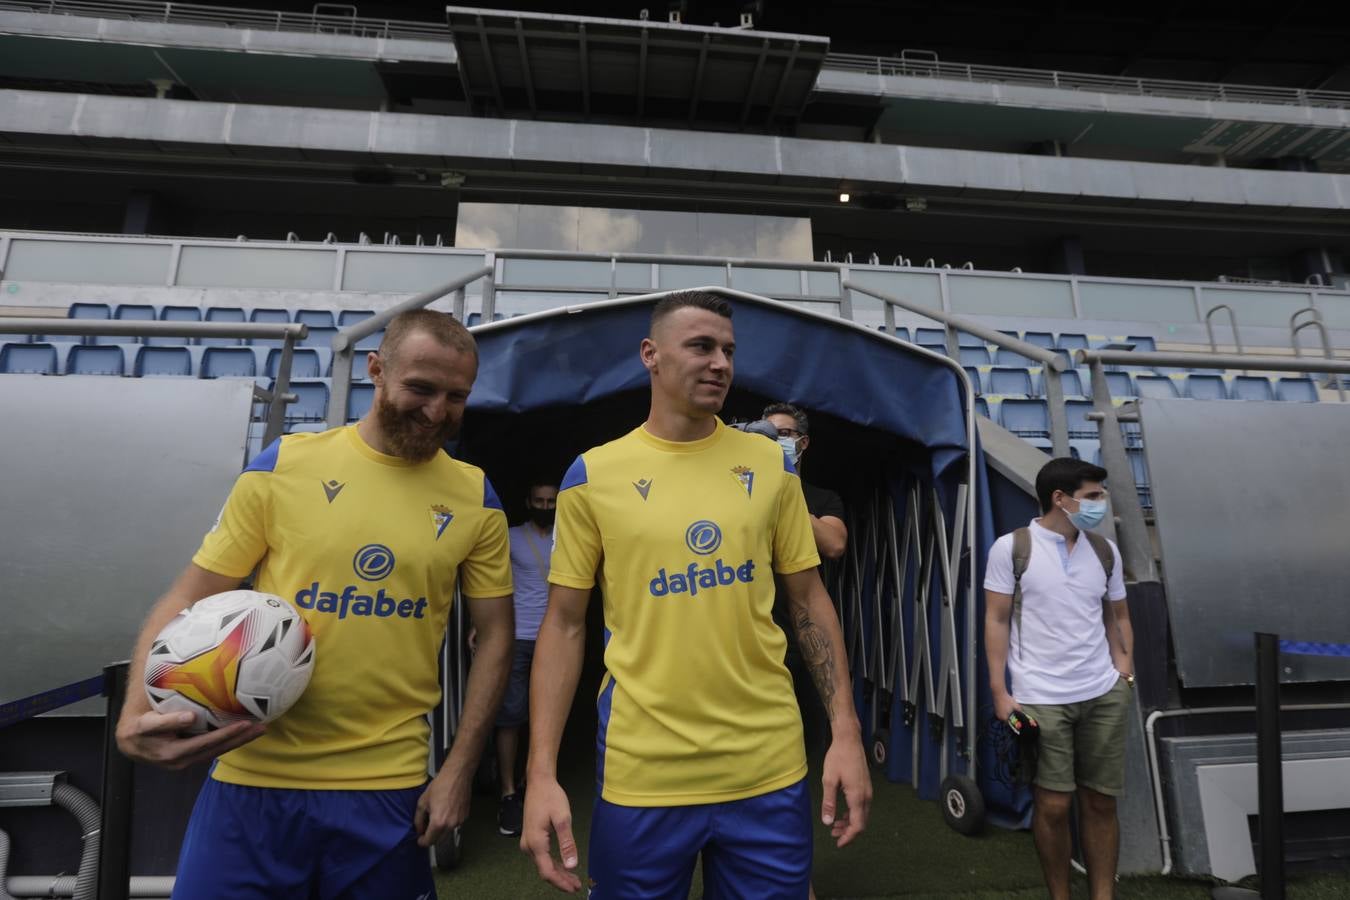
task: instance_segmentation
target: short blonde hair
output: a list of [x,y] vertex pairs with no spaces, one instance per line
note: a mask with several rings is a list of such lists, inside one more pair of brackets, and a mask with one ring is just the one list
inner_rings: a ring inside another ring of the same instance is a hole
[[473,355],[476,362],[478,357],[476,341],[464,325],[447,313],[426,309],[417,309],[403,312],[394,317],[387,325],[378,351],[386,366],[390,365],[396,357],[400,347],[410,334],[420,332],[427,334],[444,346]]

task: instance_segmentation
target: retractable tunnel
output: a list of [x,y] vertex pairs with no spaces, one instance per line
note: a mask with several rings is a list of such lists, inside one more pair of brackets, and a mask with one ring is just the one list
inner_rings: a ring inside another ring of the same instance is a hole
[[[873,763],[891,780],[912,783],[924,798],[942,797],[949,823],[962,830],[977,824],[985,808],[1006,821],[1022,821],[1029,801],[1013,789],[984,735],[992,715],[980,647],[982,560],[994,536],[982,457],[975,439],[970,385],[958,364],[934,353],[844,320],[724,288],[707,288],[732,302],[737,345],[733,383],[722,417],[727,422],[756,419],[769,401],[789,401],[809,411],[812,443],[801,469],[804,481],[835,490],[845,501],[850,537],[847,555],[822,572],[841,620],[859,715]],[[658,293],[566,308],[484,325],[475,330],[482,362],[455,455],[485,468],[514,523],[522,517],[524,493],[534,473],[562,474],[577,454],[629,431],[646,418],[649,379],[637,356]],[[444,742],[452,738],[466,657],[451,653],[446,659],[447,699],[439,733]],[[601,642],[592,639],[575,710],[592,708]]]

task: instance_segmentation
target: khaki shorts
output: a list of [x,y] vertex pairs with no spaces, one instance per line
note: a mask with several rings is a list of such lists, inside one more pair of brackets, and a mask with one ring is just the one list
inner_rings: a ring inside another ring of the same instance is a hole
[[1097,698],[1070,704],[1046,705],[1022,704],[1023,710],[1036,719],[1039,726],[1039,756],[1034,784],[1046,790],[1072,793],[1080,786],[1111,797],[1123,794],[1126,723],[1126,716],[1133,703],[1132,688],[1122,676],[1108,692]]

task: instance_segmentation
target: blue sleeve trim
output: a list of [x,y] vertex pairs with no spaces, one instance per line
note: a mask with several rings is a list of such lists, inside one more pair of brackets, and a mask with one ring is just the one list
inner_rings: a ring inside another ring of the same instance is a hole
[[563,479],[560,487],[560,491],[564,491],[570,488],[586,484],[588,479],[586,467],[583,456],[578,456],[567,471]]
[[277,438],[251,461],[245,468],[244,472],[273,472],[277,464],[281,442],[281,438]]
[[485,474],[484,479],[484,494],[483,507],[489,509],[504,510],[500,500],[489,480]]
[[789,474],[796,475],[798,474],[793,463],[789,457],[786,451],[782,452],[784,471]]

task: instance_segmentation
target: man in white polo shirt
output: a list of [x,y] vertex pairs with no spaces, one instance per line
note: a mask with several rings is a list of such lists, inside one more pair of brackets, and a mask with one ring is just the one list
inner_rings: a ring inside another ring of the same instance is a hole
[[1004,722],[1018,709],[1039,724],[1039,761],[1036,769],[1033,832],[1051,900],[1069,900],[1070,855],[1069,810],[1075,791],[1079,799],[1081,835],[1092,900],[1112,900],[1118,852],[1116,798],[1123,792],[1126,713],[1133,701],[1133,642],[1119,552],[1113,543],[1090,532],[1107,514],[1106,470],[1078,460],[1063,458],[1049,461],[1038,474],[1035,487],[1043,515],[1025,528],[998,538],[990,552],[984,585],[986,592],[985,642],[996,715]]

